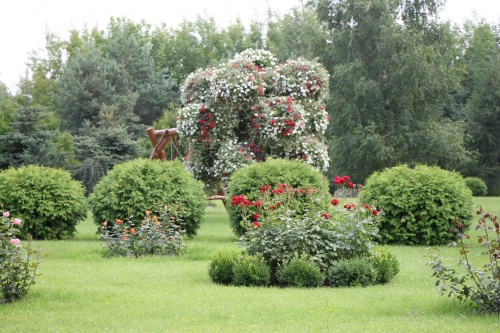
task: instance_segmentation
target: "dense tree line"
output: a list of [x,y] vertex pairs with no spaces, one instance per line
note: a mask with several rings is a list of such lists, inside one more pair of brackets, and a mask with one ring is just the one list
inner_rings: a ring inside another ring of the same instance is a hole
[[198,68],[214,67],[248,48],[268,49],[282,61],[292,58],[318,59],[330,74],[330,100],[327,106],[330,120],[327,136],[331,161],[329,175],[349,174],[361,183],[374,171],[400,164],[426,163],[461,172],[465,176],[477,176],[486,181],[491,194],[500,195],[500,27],[479,20],[458,26],[439,21],[439,13],[444,4],[442,0],[318,0],[291,10],[285,15],[268,14],[263,22],[254,21],[247,27],[240,20],[221,28],[213,18],[198,17],[195,21],[184,21],[176,27],[164,25],[154,27],[147,23],[112,18],[105,29],[86,28],[81,31],[72,30],[67,41],[47,31],[45,49],[32,52],[26,75],[19,83],[19,92],[14,96],[0,82],[0,167],[40,164],[67,168],[91,190],[93,186],[113,165],[138,156],[148,156],[145,128],[154,124],[164,127],[175,127],[176,110],[181,106],[179,88],[187,76]]

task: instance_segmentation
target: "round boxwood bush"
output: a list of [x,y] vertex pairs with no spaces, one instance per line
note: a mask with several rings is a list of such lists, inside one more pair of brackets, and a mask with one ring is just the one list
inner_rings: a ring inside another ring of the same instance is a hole
[[231,284],[233,280],[233,269],[234,265],[238,259],[239,255],[236,253],[225,253],[219,252],[217,256],[210,262],[209,267],[209,275],[213,282],[227,285]]
[[487,186],[483,180],[479,178],[475,177],[467,177],[464,179],[468,188],[472,191],[472,195],[475,196],[484,196],[487,194],[488,190]]
[[68,172],[59,169],[30,165],[16,169],[10,168],[0,173],[0,202],[5,210],[9,210],[14,215],[22,220],[20,227],[20,237],[26,238],[29,233],[34,239],[59,239],[73,236],[76,232],[76,224],[85,219],[88,211],[88,207],[84,188],[81,182],[73,180]]
[[377,273],[376,278],[376,282],[380,284],[388,283],[393,277],[399,273],[400,268],[399,262],[394,254],[390,253],[385,247],[376,247],[371,250],[370,255],[370,259],[374,268]]
[[147,218],[146,211],[154,211],[158,204],[167,205],[182,203],[184,210],[182,217],[184,221],[184,227],[188,236],[196,235],[204,214],[207,202],[202,183],[193,178],[180,161],[163,162],[158,160],[136,159],[115,166],[106,176],[102,178],[94,188],[94,192],[90,197],[90,203],[95,223],[100,227],[104,221],[113,221],[130,217],[134,221],[141,221]]
[[[289,185],[295,188],[317,188],[321,193],[325,193],[324,198],[325,202],[323,204],[327,205],[330,199],[328,194],[329,185],[325,177],[317,170],[307,163],[295,160],[277,159],[268,158],[265,162],[252,164],[244,167],[234,172],[229,181],[229,191],[228,196],[230,200],[234,196],[244,196],[251,201],[256,201],[261,197],[260,188],[268,184],[273,188],[277,187],[279,182]],[[231,226],[236,235],[240,235],[245,232],[245,228],[240,225],[242,219],[237,208],[227,204]],[[301,212],[301,207],[296,207],[299,215]],[[303,196],[306,201],[307,196]]]
[[376,202],[378,208],[384,212],[378,222],[380,243],[387,244],[428,245],[446,244],[455,240],[455,236],[450,230],[458,218],[467,228],[471,225],[473,197],[463,178],[460,174],[435,167],[418,165],[413,169],[403,165],[372,174],[368,179],[359,199],[367,203]]
[[369,257],[357,257],[353,258],[340,260],[328,270],[328,276],[330,281],[330,285],[334,287],[349,287],[362,286],[364,287],[375,284],[376,280],[376,275],[377,273],[372,264]]
[[245,255],[238,260],[234,263],[233,268],[233,279],[232,284],[239,286],[267,286],[270,282],[270,274],[271,276],[270,268],[264,259],[261,255],[255,255],[251,256]]
[[297,258],[297,257],[280,266],[276,274],[278,282],[283,286],[300,287],[304,287],[308,288],[315,287],[319,287],[323,285],[325,277],[324,273],[320,269],[313,261],[305,258]]

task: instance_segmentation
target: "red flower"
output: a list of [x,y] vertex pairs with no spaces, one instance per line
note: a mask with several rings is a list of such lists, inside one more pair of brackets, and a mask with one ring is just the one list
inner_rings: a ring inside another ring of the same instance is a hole
[[335,206],[339,204],[339,202],[340,202],[338,198],[334,198],[331,200],[331,204]]
[[350,177],[346,175],[342,177],[344,178],[343,179],[346,181],[350,180]]
[[369,205],[365,205],[364,208],[368,210],[370,210],[370,206]]
[[355,185],[351,182],[349,182],[347,183],[349,188],[353,188],[354,186]]
[[261,224],[258,222],[253,222],[252,225],[254,227],[261,227]]
[[261,194],[265,192],[270,190],[271,186],[268,184],[265,185],[260,188],[260,192]]
[[260,218],[260,214],[257,214],[257,213],[253,215],[253,219],[256,220]]
[[327,219],[331,219],[331,215],[327,213],[324,213],[321,215]]
[[376,216],[379,214],[379,210],[378,212],[375,208],[372,212],[372,216]]

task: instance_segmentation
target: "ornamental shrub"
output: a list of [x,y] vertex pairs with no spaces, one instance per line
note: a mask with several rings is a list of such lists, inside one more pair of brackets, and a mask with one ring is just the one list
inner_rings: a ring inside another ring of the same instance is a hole
[[392,280],[392,278],[398,274],[400,270],[400,266],[399,262],[394,254],[390,253],[385,247],[376,247],[371,250],[370,255],[370,260],[373,266],[376,271],[376,283],[381,284],[387,283]]
[[[258,163],[247,166],[233,173],[229,183],[229,198],[236,196],[244,196],[251,201],[257,201],[261,196],[260,189],[266,184],[275,189],[281,182],[296,188],[304,189],[313,188],[322,194],[318,196],[315,204],[322,207],[327,207],[329,203],[328,182],[322,174],[310,165],[306,163],[294,160],[276,159],[268,159],[266,162]],[[241,225],[242,217],[241,212],[236,206],[228,205],[231,227],[236,235],[242,235],[245,231],[245,227]],[[294,203],[295,215],[302,215],[312,202],[307,196],[300,196]]]
[[[41,262],[41,249],[36,251],[31,248],[32,240],[28,236],[28,241],[23,243],[17,238],[16,234],[20,232],[18,228],[23,224],[20,218],[10,218],[10,211],[3,211],[0,223],[0,304],[4,302],[11,302],[22,298],[28,294],[31,285],[35,283],[35,277],[38,266]],[[26,255],[23,255],[21,247],[26,244]]]
[[239,286],[267,286],[270,282],[271,273],[270,268],[267,264],[262,255],[244,255],[238,260],[234,263],[233,268],[233,284]]
[[345,287],[362,286],[364,287],[375,284],[377,273],[372,264],[368,256],[352,258],[340,260],[328,270],[328,275],[331,287]]
[[455,226],[455,220],[459,219],[467,227],[471,225],[472,211],[472,193],[465,183],[461,175],[457,173],[423,165],[418,165],[413,169],[403,165],[372,174],[369,178],[360,196],[360,200],[366,202],[376,201],[377,205],[384,213],[378,221],[380,243],[389,244],[423,245],[432,244],[445,244],[454,240],[454,236],[448,231]]
[[457,242],[453,242],[447,246],[459,246],[460,257],[455,268],[447,264],[439,252],[439,247],[428,248],[430,260],[427,264],[433,272],[431,276],[437,279],[435,285],[439,287],[439,294],[457,298],[461,303],[470,300],[476,304],[479,312],[500,314],[500,225],[496,216],[484,211],[480,205],[476,213],[479,218],[475,230],[480,230],[480,235],[476,237],[478,244],[485,249],[481,254],[486,257],[485,263],[480,265],[480,269],[473,267],[478,263],[476,258],[471,262],[472,257],[469,253],[470,243],[466,244],[463,240],[472,238],[465,231],[465,226],[458,219],[450,232],[456,236]]
[[[373,239],[377,234],[374,220],[378,219],[380,215],[374,206],[350,204],[339,205],[339,199],[334,199],[325,206],[318,205],[324,200],[324,194],[314,189],[297,189],[285,184],[279,184],[278,188],[272,189],[268,184],[261,188],[262,194],[260,199],[256,201],[251,201],[242,196],[234,196],[230,204],[240,211],[242,218],[241,225],[246,228],[246,232],[241,235],[239,244],[250,254],[262,254],[274,272],[280,264],[294,258],[296,253],[303,253],[310,256],[323,270],[328,269],[336,260],[367,254],[373,245]],[[301,197],[304,203],[310,202],[305,207],[303,214],[297,214],[296,203]]]
[[209,269],[209,275],[213,282],[216,283],[228,285],[232,283],[233,279],[233,268],[235,264],[239,257],[239,254],[235,253],[227,253],[219,252],[217,256],[210,262]]
[[103,255],[109,257],[123,256],[138,257],[150,255],[179,255],[182,249],[185,245],[182,237],[185,232],[183,229],[184,224],[182,218],[184,214],[182,205],[161,206],[156,213],[146,212],[146,217],[141,223],[134,223],[129,219],[125,221],[118,219],[112,224],[111,228],[107,228],[108,222],[103,223],[103,233],[101,237],[104,241],[104,250]]
[[294,258],[290,261],[281,265],[276,273],[279,284],[284,286],[299,287],[304,287],[308,288],[315,287],[319,287],[323,285],[325,277],[325,275],[316,264],[316,263],[305,256]]
[[76,224],[85,219],[87,215],[88,207],[83,186],[80,182],[73,180],[67,171],[52,168],[30,165],[15,169],[8,169],[0,173],[0,203],[12,210],[16,215],[24,221],[20,229],[20,237],[26,239],[29,233],[34,239],[59,239],[73,236],[76,232]]
[[483,180],[479,178],[475,177],[466,177],[464,179],[467,186],[472,192],[473,197],[474,196],[484,196],[486,195],[488,191],[487,186]]
[[108,174],[99,181],[90,197],[91,208],[94,216],[94,221],[100,228],[105,220],[110,223],[119,219],[123,220],[130,217],[137,221],[141,221],[147,218],[146,212],[155,210],[158,205],[167,205],[182,204],[184,214],[182,218],[184,222],[184,228],[187,236],[194,236],[199,227],[204,214],[207,201],[201,182],[194,180],[190,173],[186,170],[180,161],[163,162],[158,160],[136,159],[115,166]]

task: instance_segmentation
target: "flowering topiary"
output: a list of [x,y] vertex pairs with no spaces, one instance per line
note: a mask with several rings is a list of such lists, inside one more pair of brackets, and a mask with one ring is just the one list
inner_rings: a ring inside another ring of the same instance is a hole
[[329,161],[324,136],[329,117],[324,108],[325,100],[328,96],[328,73],[319,63],[301,59],[278,64],[272,53],[262,50],[248,49],[219,67],[197,71],[188,76],[182,88],[182,100],[185,105],[179,112],[177,125],[181,137],[188,141],[190,148],[185,160],[188,168],[197,179],[203,180],[209,188],[218,188],[226,185],[230,175],[237,169],[257,161],[265,161],[268,156],[303,160],[319,169],[327,170]]

